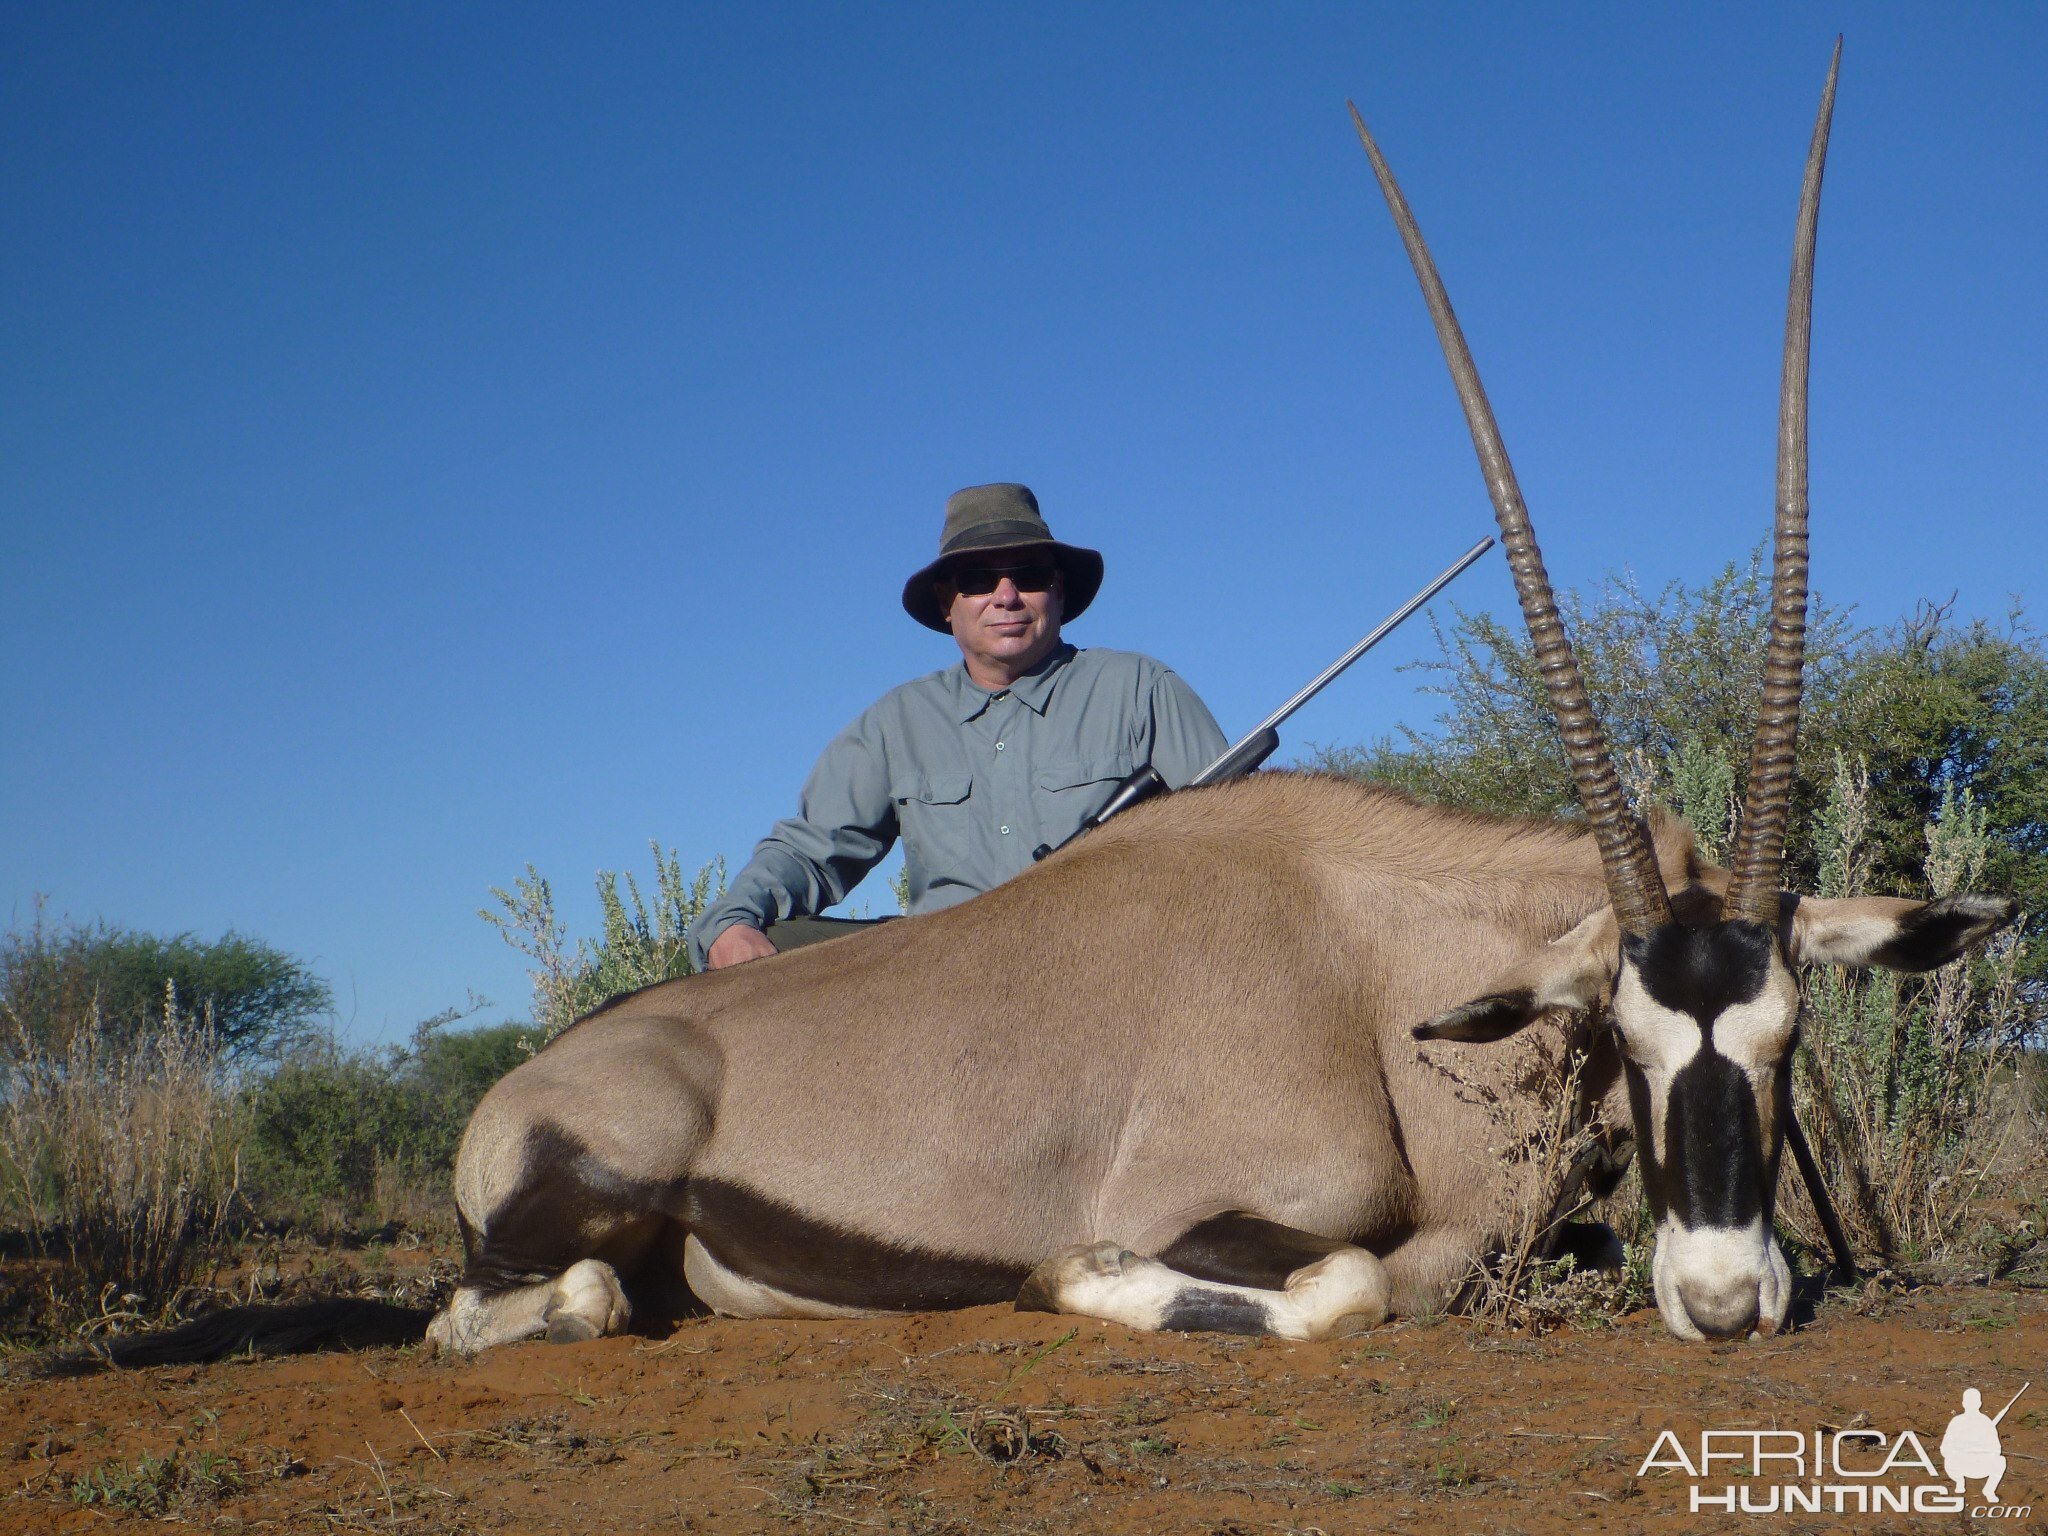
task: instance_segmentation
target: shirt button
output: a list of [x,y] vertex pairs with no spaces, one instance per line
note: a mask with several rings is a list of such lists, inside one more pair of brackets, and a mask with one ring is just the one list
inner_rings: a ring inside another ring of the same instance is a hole
[[1009,835],[1011,830],[1009,826],[1004,825],[999,828],[1002,835]]
[[999,752],[1005,750],[1005,743],[999,742],[995,745],[995,750]]

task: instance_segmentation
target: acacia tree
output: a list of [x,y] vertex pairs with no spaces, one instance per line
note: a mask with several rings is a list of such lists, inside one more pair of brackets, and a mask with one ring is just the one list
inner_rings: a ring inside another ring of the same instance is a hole
[[211,942],[187,933],[161,937],[108,925],[48,927],[39,914],[29,928],[0,935],[0,1012],[32,1039],[61,1046],[61,1036],[95,1018],[113,1042],[135,1039],[165,1018],[167,990],[183,1014],[210,1020],[223,1058],[233,1063],[272,1058],[309,1036],[332,1007],[331,989],[298,959],[259,940],[231,931]]

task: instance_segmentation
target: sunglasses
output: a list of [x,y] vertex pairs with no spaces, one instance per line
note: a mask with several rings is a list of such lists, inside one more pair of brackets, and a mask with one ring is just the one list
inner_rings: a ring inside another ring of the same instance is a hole
[[1008,577],[1020,592],[1042,592],[1048,590],[1058,574],[1056,566],[1048,561],[1023,565],[998,567],[965,566],[951,569],[946,578],[957,592],[964,595],[986,595],[995,591],[1003,578]]

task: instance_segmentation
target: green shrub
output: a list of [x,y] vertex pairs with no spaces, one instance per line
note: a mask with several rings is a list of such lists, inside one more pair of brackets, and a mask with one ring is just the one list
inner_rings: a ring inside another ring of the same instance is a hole
[[[2008,930],[1977,956],[1967,956],[1923,978],[1821,967],[1810,974],[1797,1085],[1801,1120],[1828,1172],[1853,1241],[1894,1267],[1949,1255],[1983,1196],[2040,1186],[2048,1156],[2034,1108],[2025,1100],[2026,1040],[2035,1020],[2019,981],[2028,945]],[[1873,827],[1870,774],[1839,755],[1823,814],[1820,895],[1863,895],[1873,862],[1864,844]],[[1924,833],[1923,894],[1939,896],[1982,886],[1994,846],[1988,815],[1967,789],[1946,794]],[[1800,1190],[1791,1196],[1787,1220],[1809,1241],[1820,1235]]]
[[533,1014],[545,1043],[578,1018],[613,996],[694,972],[685,939],[688,926],[725,890],[725,866],[722,857],[706,865],[690,880],[684,878],[677,855],[652,842],[655,867],[655,901],[651,912],[632,873],[623,874],[627,895],[620,897],[619,874],[603,870],[595,877],[603,924],[600,940],[578,939],[572,949],[555,909],[551,884],[530,865],[511,891],[491,889],[501,911],[481,909],[478,915],[498,929],[505,941],[535,962],[529,973],[534,983]]
[[[2016,614],[2006,625],[1952,624],[1946,608],[1927,607],[1888,630],[1857,630],[1816,596],[1812,606],[1786,877],[1792,889],[1816,889],[1824,850],[1841,847],[1823,827],[1838,753],[1868,778],[1857,856],[1866,888],[1879,893],[1921,889],[1925,827],[1940,820],[1945,798],[1970,793],[1986,834],[1981,886],[2018,899],[2034,933],[2048,910],[2048,647]],[[1724,853],[1748,769],[1767,619],[1768,580],[1759,555],[1698,588],[1676,583],[1647,596],[1625,577],[1611,577],[1590,596],[1566,592],[1559,602],[1625,785],[1636,800],[1662,799],[1687,816],[1709,853]],[[1411,729],[1366,745],[1314,748],[1310,766],[1397,785],[1428,799],[1501,814],[1580,814],[1540,674],[1522,624],[1462,612],[1438,632],[1441,656],[1418,664],[1444,706],[1431,730]],[[2022,975],[2043,980],[2048,946],[2035,946]]]
[[306,1045],[244,1088],[243,1106],[248,1132],[244,1179],[248,1202],[262,1215],[331,1230],[383,1225],[395,1220],[418,1224],[449,1206],[448,1178],[462,1131],[475,1105],[492,1083],[530,1054],[527,1026],[513,1023],[461,1031],[447,1029],[445,1017],[421,1025],[408,1046],[350,1051],[330,1039]]

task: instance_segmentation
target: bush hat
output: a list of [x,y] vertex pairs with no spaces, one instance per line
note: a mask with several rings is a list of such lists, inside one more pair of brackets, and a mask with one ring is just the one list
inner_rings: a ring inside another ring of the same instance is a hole
[[1063,621],[1078,617],[1095,597],[1103,577],[1103,559],[1097,551],[1055,541],[1030,488],[1018,483],[996,483],[965,488],[948,498],[937,559],[913,574],[905,584],[901,601],[908,615],[939,633],[952,633],[946,612],[940,607],[933,583],[960,557],[1042,549],[1049,553],[1064,579]]

